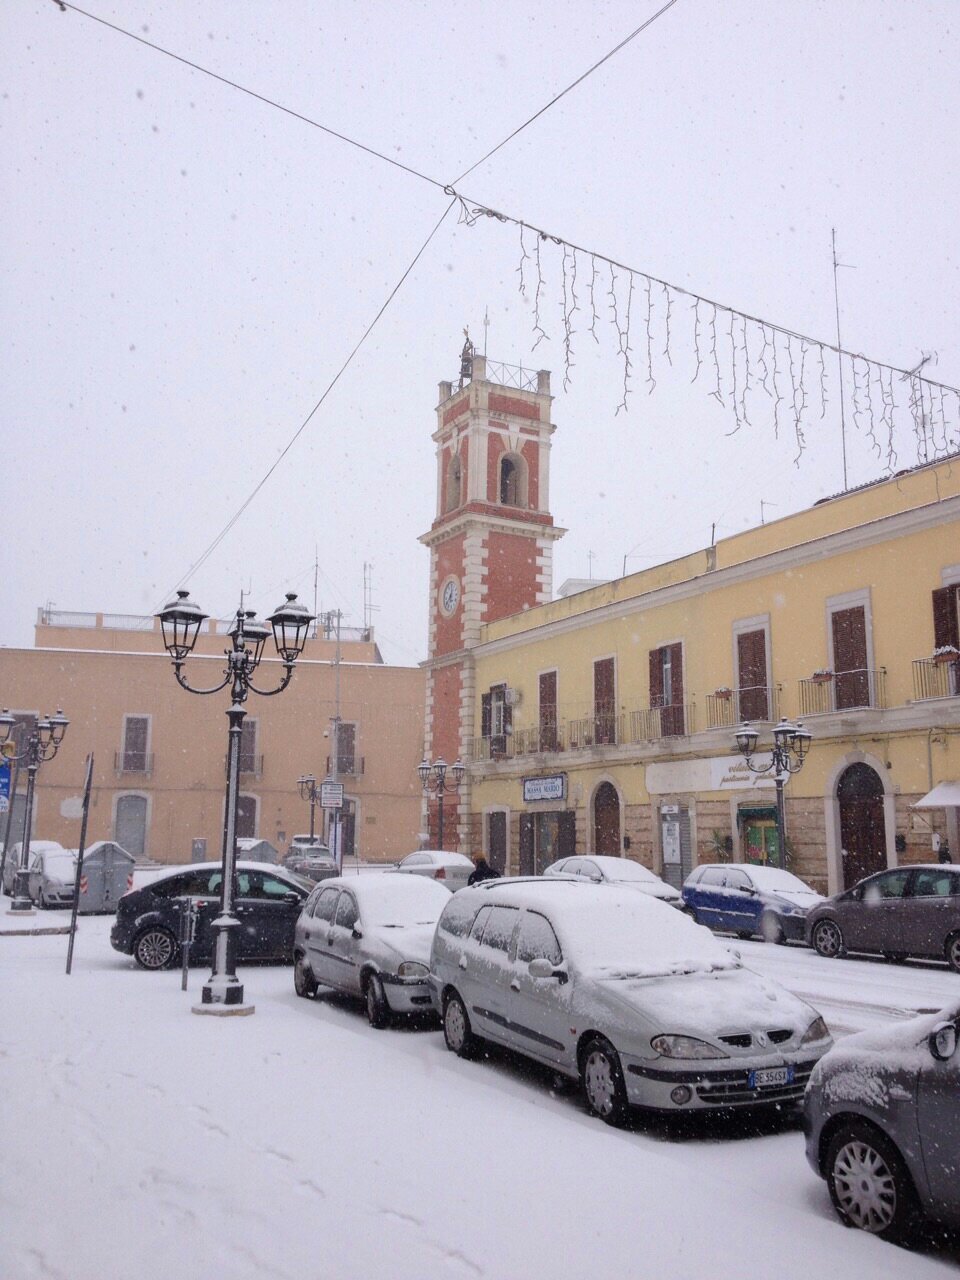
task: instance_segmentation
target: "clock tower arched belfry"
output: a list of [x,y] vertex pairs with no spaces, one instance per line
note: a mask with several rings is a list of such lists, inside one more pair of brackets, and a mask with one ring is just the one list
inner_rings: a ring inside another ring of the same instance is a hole
[[[479,642],[481,625],[552,599],[552,543],[566,531],[555,526],[549,511],[549,461],[552,435],[550,373],[502,364],[475,354],[468,338],[462,354],[460,383],[440,382],[436,432],[436,519],[420,541],[430,549],[429,649],[426,666],[425,751],[431,761],[441,756],[450,764],[459,756],[468,767],[459,793],[448,793],[445,802],[445,846],[464,850],[470,806],[470,777],[476,696],[471,649]],[[436,802],[431,800],[428,830],[433,848],[437,839]]]

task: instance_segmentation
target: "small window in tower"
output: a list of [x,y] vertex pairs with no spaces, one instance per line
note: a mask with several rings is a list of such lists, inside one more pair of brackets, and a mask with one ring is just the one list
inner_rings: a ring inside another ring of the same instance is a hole
[[500,502],[505,505],[520,506],[520,474],[515,460],[508,456],[504,456],[501,461],[500,470]]
[[459,507],[461,500],[462,467],[459,454],[455,454],[451,459],[448,470],[447,481],[446,510],[450,511]]

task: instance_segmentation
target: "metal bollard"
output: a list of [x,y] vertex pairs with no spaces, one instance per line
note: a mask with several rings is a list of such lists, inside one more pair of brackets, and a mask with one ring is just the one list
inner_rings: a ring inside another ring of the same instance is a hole
[[182,970],[181,989],[185,992],[188,988],[189,956],[191,944],[195,941],[197,918],[197,902],[191,898],[181,898],[180,925],[180,935],[179,939],[182,958]]

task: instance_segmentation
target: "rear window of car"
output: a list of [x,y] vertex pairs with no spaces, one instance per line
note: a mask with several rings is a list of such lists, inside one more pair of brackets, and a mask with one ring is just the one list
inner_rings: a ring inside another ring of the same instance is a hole
[[327,921],[332,921],[337,898],[339,894],[339,889],[325,889],[318,899],[314,914],[315,918]]
[[445,932],[457,937],[466,937],[470,932],[477,909],[475,903],[466,902],[458,895],[454,895],[445,907],[438,923],[438,927]]
[[960,875],[949,871],[927,870],[919,870],[916,874],[912,890],[912,897],[939,897],[960,896]]
[[514,907],[497,906],[492,908],[484,926],[481,944],[482,946],[505,952],[509,951],[510,944],[519,914],[519,909]]

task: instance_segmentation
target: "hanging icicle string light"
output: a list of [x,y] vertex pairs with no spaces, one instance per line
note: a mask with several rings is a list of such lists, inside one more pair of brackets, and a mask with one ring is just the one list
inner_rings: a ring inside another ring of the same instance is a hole
[[[897,465],[895,439],[898,418],[909,414],[919,462],[960,449],[960,389],[839,347],[720,303],[564,239],[504,213],[470,202],[451,187],[447,192],[460,202],[460,223],[472,228],[483,217],[514,224],[520,229],[519,291],[526,298],[531,260],[536,264],[537,284],[534,299],[534,349],[548,335],[542,324],[542,304],[546,283],[540,245],[547,240],[562,248],[561,284],[564,331],[564,387],[568,387],[574,363],[577,253],[590,257],[590,333],[599,345],[596,291],[599,263],[605,263],[610,271],[610,311],[624,373],[624,393],[617,410],[626,409],[632,369],[629,323],[633,288],[642,280],[646,301],[646,384],[650,395],[657,387],[653,350],[657,319],[652,290],[656,285],[663,296],[664,345],[661,353],[673,368],[676,343],[673,309],[677,298],[691,299],[694,368],[691,383],[696,382],[707,359],[713,361],[713,385],[707,394],[733,415],[732,435],[751,422],[759,390],[771,401],[774,432],[779,439],[782,406],[789,402],[799,457],[805,447],[808,410],[808,357],[816,347],[821,422],[830,402],[830,378],[840,379],[841,404],[844,379],[850,384],[854,425],[880,457],[884,453],[877,431],[884,433],[887,467]],[[751,330],[760,329],[761,351],[751,357]],[[725,314],[722,364],[718,333],[719,313]],[[838,372],[828,373],[826,353],[838,355]],[[705,327],[700,310],[701,303],[712,309]],[[622,284],[627,293],[626,313],[617,293]],[[528,253],[527,234],[535,235],[535,254]],[[731,396],[725,396],[724,379],[730,383]],[[789,378],[789,389],[784,395],[783,378]]]

